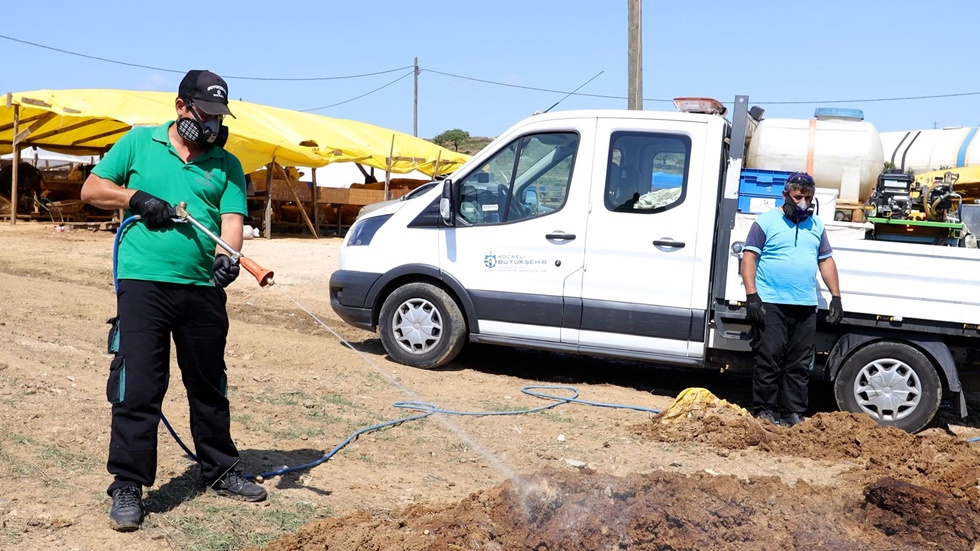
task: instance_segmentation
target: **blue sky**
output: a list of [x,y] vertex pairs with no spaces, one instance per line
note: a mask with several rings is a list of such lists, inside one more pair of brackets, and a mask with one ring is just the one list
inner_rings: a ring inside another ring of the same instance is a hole
[[[231,97],[295,110],[310,110],[326,116],[359,120],[411,134],[413,130],[413,58],[419,58],[418,135],[428,138],[455,127],[477,136],[494,136],[536,110],[544,110],[599,73],[580,93],[606,97],[570,96],[554,109],[626,108],[627,58],[627,0],[370,1],[348,2],[279,1],[142,2],[109,0],[85,3],[39,0],[5,5],[0,35],[72,52],[151,68],[136,67],[89,59],[0,38],[0,92],[76,88],[108,88],[173,91],[186,69],[206,68],[228,77]],[[643,6],[644,109],[673,109],[668,99],[679,96],[709,96],[729,103],[736,94],[746,94],[771,117],[809,118],[817,107],[857,108],[882,132],[979,124],[980,73],[975,66],[980,5],[977,0],[725,1],[668,2],[647,0]],[[235,78],[302,79],[370,74],[375,76],[326,80],[258,80]],[[950,95],[966,95],[897,101],[831,102]]]

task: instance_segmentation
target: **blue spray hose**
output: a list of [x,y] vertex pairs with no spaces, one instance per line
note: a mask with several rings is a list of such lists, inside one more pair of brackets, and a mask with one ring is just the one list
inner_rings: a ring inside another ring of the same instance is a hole
[[[598,407],[625,409],[656,414],[662,412],[656,409],[637,406],[595,402],[578,399],[579,393],[574,387],[565,386],[530,385],[521,388],[522,393],[538,398],[552,400],[550,404],[530,409],[505,411],[466,412],[442,409],[426,402],[394,402],[393,407],[417,411],[421,413],[377,424],[357,430],[320,458],[312,462],[261,473],[244,475],[248,479],[254,479],[260,482],[266,479],[312,468],[326,462],[342,449],[363,434],[411,421],[423,419],[435,413],[464,416],[488,416],[519,415],[543,411],[564,404],[574,403]],[[118,247],[125,229],[133,222],[139,219],[136,215],[122,221],[116,233],[113,250],[113,277],[115,289],[118,295],[117,261]],[[161,411],[161,420],[173,438],[192,461],[198,462],[197,458],[181,439]],[[543,390],[561,391],[571,395],[561,396],[539,392]]]
[[[391,406],[423,412],[418,415],[409,416],[363,428],[353,433],[343,441],[316,461],[292,467],[288,467],[255,475],[246,475],[246,478],[253,478],[259,481],[297,471],[309,469],[327,461],[362,434],[388,427],[399,425],[405,422],[422,419],[436,413],[465,416],[487,416],[518,415],[539,412],[564,404],[573,403],[602,407],[633,410],[658,414],[660,410],[637,406],[592,402],[578,399],[579,393],[574,387],[564,386],[531,385],[522,387],[521,392],[534,397],[554,400],[554,402],[543,406],[524,410],[469,412],[446,410],[424,402],[395,402]],[[570,393],[571,397],[560,396],[536,392],[540,390],[556,390]]]

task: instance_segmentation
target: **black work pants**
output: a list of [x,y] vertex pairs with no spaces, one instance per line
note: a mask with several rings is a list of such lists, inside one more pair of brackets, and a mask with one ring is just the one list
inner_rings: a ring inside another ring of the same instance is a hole
[[765,303],[764,326],[753,346],[755,361],[753,376],[753,411],[757,412],[764,409],[803,414],[808,408],[808,388],[809,370],[813,360],[817,310],[815,306],[784,305]]
[[157,437],[163,400],[169,385],[171,335],[176,348],[177,360],[189,401],[191,434],[205,482],[209,484],[221,477],[239,461],[239,455],[230,435],[230,414],[226,391],[224,352],[229,327],[224,290],[220,288],[133,280],[119,280],[117,303],[120,335],[118,352],[113,360],[107,388],[107,397],[112,404],[111,436],[107,468],[115,478],[108,489],[109,493],[120,487],[130,485],[153,486],[157,464]]

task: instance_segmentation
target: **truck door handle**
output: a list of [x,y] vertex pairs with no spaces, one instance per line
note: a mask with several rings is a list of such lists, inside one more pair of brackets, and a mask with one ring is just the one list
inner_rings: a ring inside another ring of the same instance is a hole
[[679,248],[684,248],[686,244],[684,242],[680,242],[671,240],[654,240],[653,243],[654,246],[662,247]]
[[545,236],[547,240],[559,240],[570,241],[576,239],[576,234],[558,233],[550,233]]

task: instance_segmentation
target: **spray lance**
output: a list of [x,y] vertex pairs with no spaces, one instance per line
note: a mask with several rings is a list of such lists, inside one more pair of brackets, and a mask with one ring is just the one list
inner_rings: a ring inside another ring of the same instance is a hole
[[264,269],[255,262],[243,255],[232,247],[226,242],[191,216],[186,209],[186,202],[181,202],[175,207],[176,219],[182,222],[189,222],[206,235],[226,251],[227,251],[233,261],[239,264],[255,277],[262,288],[268,285],[274,285],[273,275],[273,271]]

